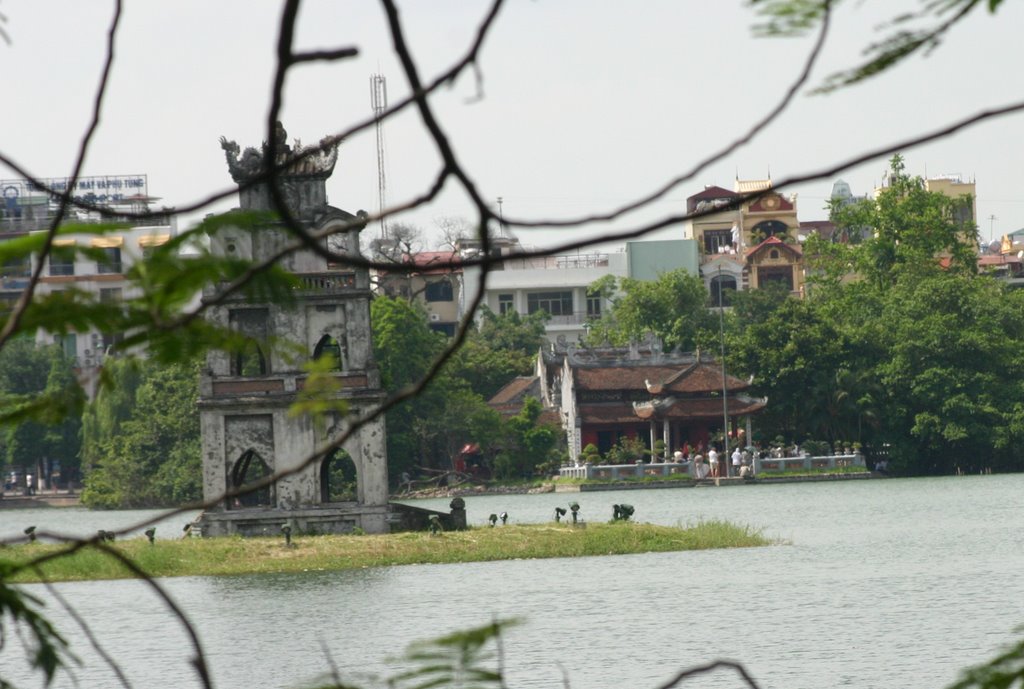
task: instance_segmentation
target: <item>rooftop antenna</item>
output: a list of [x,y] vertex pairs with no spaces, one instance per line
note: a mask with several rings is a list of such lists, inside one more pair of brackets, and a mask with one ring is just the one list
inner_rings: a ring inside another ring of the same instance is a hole
[[374,114],[375,122],[378,178],[378,211],[380,215],[380,233],[381,239],[388,239],[388,234],[386,221],[383,215],[386,204],[386,187],[385,154],[382,116],[387,107],[386,78],[380,74],[372,74],[370,78],[370,84],[371,106]]
[[505,225],[503,217],[503,197],[497,197],[498,211],[499,226],[500,230],[500,234],[503,238],[506,234]]

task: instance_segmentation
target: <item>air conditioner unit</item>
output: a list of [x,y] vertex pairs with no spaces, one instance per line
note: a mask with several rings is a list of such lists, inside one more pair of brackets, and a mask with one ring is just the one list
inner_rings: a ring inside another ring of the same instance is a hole
[[428,319],[432,322],[438,322],[442,319],[441,318],[439,314],[430,314]]

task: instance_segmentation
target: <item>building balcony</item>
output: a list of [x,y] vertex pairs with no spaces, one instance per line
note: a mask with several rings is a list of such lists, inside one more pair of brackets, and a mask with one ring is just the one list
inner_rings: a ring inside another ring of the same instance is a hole
[[355,273],[331,272],[327,273],[306,273],[298,275],[299,284],[295,289],[299,291],[319,293],[327,293],[353,290],[357,288],[357,282]]
[[596,320],[599,316],[590,315],[585,312],[573,312],[575,313],[552,316],[547,322],[547,327],[558,326],[572,326],[581,327],[591,321]]
[[548,256],[525,258],[510,257],[504,261],[499,269],[510,270],[554,270],[577,269],[608,268],[610,264],[609,254],[600,253],[591,253],[591,254]]

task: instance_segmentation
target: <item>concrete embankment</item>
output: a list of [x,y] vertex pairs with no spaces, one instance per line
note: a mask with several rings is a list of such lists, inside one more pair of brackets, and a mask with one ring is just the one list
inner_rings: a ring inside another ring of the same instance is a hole
[[791,476],[776,476],[750,479],[736,478],[705,479],[700,481],[689,479],[680,479],[660,481],[619,481],[596,483],[562,483],[555,481],[539,486],[524,487],[514,486],[504,486],[490,487],[483,485],[442,488],[392,495],[392,499],[405,499],[451,497],[465,497],[475,495],[552,493],[571,493],[604,491],[691,488],[762,485],[771,484],[860,480],[885,477],[883,475],[871,472],[851,473],[818,474]]
[[36,508],[45,507],[63,507],[78,506],[80,502],[78,493],[44,493],[28,496],[7,494],[0,495],[0,509]]
[[654,489],[741,486],[763,485],[768,484],[860,480],[881,477],[870,472],[860,473],[822,474],[798,476],[781,476],[749,479],[736,477],[715,479],[707,478],[699,481],[689,480],[643,481],[621,481],[606,483],[568,484],[555,484],[554,491],[559,493]]

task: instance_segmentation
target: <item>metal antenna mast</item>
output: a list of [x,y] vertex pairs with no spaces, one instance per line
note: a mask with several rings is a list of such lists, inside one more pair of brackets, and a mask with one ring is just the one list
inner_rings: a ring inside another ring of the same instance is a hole
[[[386,204],[386,186],[385,155],[382,116],[387,106],[386,78],[380,74],[375,74],[370,77],[371,106],[374,114],[376,135],[378,178],[378,213],[383,214]],[[388,233],[385,218],[381,216],[380,221],[380,231],[381,239],[388,239]]]

